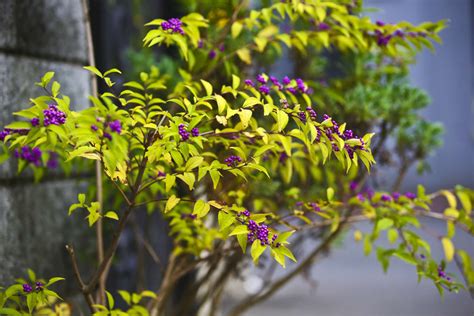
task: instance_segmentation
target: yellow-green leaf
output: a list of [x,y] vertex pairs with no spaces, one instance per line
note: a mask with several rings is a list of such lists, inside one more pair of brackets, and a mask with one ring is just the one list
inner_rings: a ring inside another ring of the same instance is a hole
[[103,216],[105,217],[116,220],[120,219],[119,218],[117,213],[113,211],[109,211]]
[[178,198],[174,195],[172,195],[167,201],[165,206],[165,210],[164,212],[166,213],[170,211],[180,202],[180,198]]
[[452,242],[449,238],[444,237],[442,240],[441,240],[445,255],[445,257],[448,262],[452,261],[454,256],[455,250],[455,248]]
[[194,205],[193,214],[198,215],[196,216],[200,218],[206,216],[210,210],[210,205],[206,202],[202,200],[198,200]]

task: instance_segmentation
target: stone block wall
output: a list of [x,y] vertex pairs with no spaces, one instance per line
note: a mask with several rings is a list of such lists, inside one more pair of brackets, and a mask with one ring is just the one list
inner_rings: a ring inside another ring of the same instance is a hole
[[[46,71],[56,71],[56,79],[62,84],[62,92],[70,97],[75,108],[87,107],[90,88],[89,73],[81,68],[87,64],[87,50],[83,15],[80,0],[0,0],[0,128],[13,119],[12,112],[28,106],[29,99],[42,93],[39,87],[34,85]],[[84,183],[61,177],[47,178],[45,184],[35,184],[28,176],[16,175],[15,164],[10,162],[0,166],[0,286],[10,282],[15,278],[24,275],[26,268],[31,267],[39,274],[49,277],[56,275],[68,275],[66,268],[69,262],[63,245],[83,235],[87,225],[81,217],[69,218],[67,214],[68,205],[76,200],[77,193],[85,191]],[[69,281],[73,285],[72,277]]]

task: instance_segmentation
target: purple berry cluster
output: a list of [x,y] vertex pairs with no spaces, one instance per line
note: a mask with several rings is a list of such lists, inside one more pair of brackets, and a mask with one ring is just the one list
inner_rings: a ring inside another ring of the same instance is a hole
[[[284,77],[281,82],[277,78],[273,76],[268,76],[262,73],[257,75],[255,79],[258,85],[258,89],[261,93],[265,95],[269,94],[271,89],[271,84],[279,89],[277,90],[285,91],[285,90],[293,94],[304,93],[311,93],[311,89],[307,87],[307,86],[303,80],[299,78],[297,79],[291,79],[287,76]],[[250,79],[246,79],[244,82],[246,86],[252,87],[256,87],[256,83]],[[291,83],[295,82],[295,84]]]
[[269,230],[267,225],[263,224],[258,224],[253,220],[249,219],[247,223],[247,221],[251,214],[249,210],[245,210],[238,213],[238,217],[245,217],[239,219],[243,225],[246,221],[248,230],[247,238],[248,242],[252,243],[256,240],[259,240],[262,246],[265,245],[272,245],[276,247],[280,247],[280,243],[275,244],[275,240],[278,238],[278,234],[274,234],[269,242]]
[[357,184],[359,183],[355,181],[351,181],[349,185],[350,192],[351,191],[355,191],[357,188],[359,184]]
[[438,274],[438,278],[439,277],[448,281],[449,283],[451,280],[451,278],[447,275],[442,266],[438,266],[437,270]]
[[116,133],[120,135],[122,130],[122,128],[120,120],[114,120],[116,121],[109,122],[108,125],[111,131]]
[[[33,287],[30,284],[26,283],[22,285],[23,289],[23,292],[27,293],[31,293],[33,291]],[[44,286],[45,285],[41,282],[36,282],[35,285],[35,290],[38,292],[42,290],[43,290]]]
[[40,166],[41,164],[42,151],[37,147],[30,148],[29,146],[23,146],[20,150],[16,149],[14,153],[15,157],[26,161],[35,165],[36,166]]
[[244,210],[244,211],[239,213],[239,215],[247,217],[251,217],[249,216],[251,215],[249,210]]
[[183,220],[187,219],[194,220],[198,217],[197,216],[196,214],[181,214],[181,219],[185,219]]
[[318,204],[313,202],[310,202],[309,205],[313,210],[313,211],[317,212],[321,211],[321,210]]
[[[66,119],[66,114],[58,109],[56,105],[52,104],[50,105],[49,105],[48,109],[43,110],[44,118],[43,124],[44,126],[55,125],[61,125],[65,123]],[[39,119],[37,122],[39,126]],[[33,125],[33,120],[32,123]]]
[[182,141],[187,141],[190,137],[191,134],[194,138],[195,137],[199,136],[199,129],[197,128],[196,127],[191,129],[191,133],[189,133],[186,129],[184,124],[179,124],[178,127],[178,132],[180,136]]
[[32,286],[29,284],[25,283],[24,285],[23,283],[23,291],[26,293],[31,293],[33,290]]
[[258,225],[255,221],[251,220],[249,220],[247,225],[249,232],[247,236],[248,241],[251,242],[256,241],[254,240],[259,240],[262,246],[264,245],[268,245],[269,243],[268,237],[269,233],[268,226],[264,224]]
[[58,154],[54,152],[49,152],[49,158],[46,165],[48,169],[56,169],[59,165],[58,158]]
[[[316,212],[320,212],[321,210],[320,206],[316,203],[315,202],[311,202],[307,204],[312,210]],[[300,209],[304,206],[305,206],[305,203],[303,201],[299,201],[295,203],[295,206]]]
[[157,177],[165,177],[166,175],[166,173],[162,171],[160,171],[157,173]]
[[[390,34],[384,34],[381,30],[377,29],[376,31],[375,29],[374,36],[375,36],[377,41],[377,45],[381,47],[387,46],[391,39],[395,37],[404,38],[405,36],[414,37],[419,37],[417,36],[425,37],[427,33],[421,32],[403,32],[405,31],[399,29],[394,32]],[[376,25],[379,27],[383,27],[387,24],[386,23],[382,21],[376,21]]]
[[[396,202],[403,196],[413,201],[416,197],[416,193],[408,192],[403,195],[401,193],[397,192],[393,192],[392,194],[387,194],[385,193],[380,196],[380,200],[384,202],[392,202],[392,201]],[[374,197],[375,193],[371,188],[367,188],[364,192],[359,193],[356,195],[357,199],[361,202],[364,202],[367,198],[369,201]],[[356,182],[351,182],[350,187],[351,191],[355,191],[358,185]]]
[[306,113],[304,111],[300,111],[299,113],[298,111],[298,118],[299,118],[301,122],[306,123],[307,118],[306,117]]
[[43,290],[44,284],[41,282],[36,282],[35,285],[35,290],[38,291],[39,291]]
[[[110,129],[110,132],[116,133],[120,135],[122,131],[122,128],[121,121],[119,120],[110,121],[106,120],[105,121],[101,118],[96,118],[97,122],[103,122],[104,127],[103,136],[105,138],[109,140],[112,140],[112,136],[106,128]],[[98,126],[94,124],[93,124],[89,127],[95,132],[99,130]]]
[[308,113],[311,120],[315,121],[317,118],[317,114],[312,107],[308,106],[306,109],[306,110]]
[[279,158],[279,162],[282,163],[286,162],[286,161],[289,157],[287,153],[284,150],[282,153],[281,151]]
[[163,21],[161,24],[161,28],[165,31],[171,30],[171,33],[177,33],[182,35],[186,33],[184,31],[182,28],[182,21],[178,18],[172,18],[167,21]]
[[[325,130],[325,133],[329,140],[334,140],[334,134],[341,138],[343,140],[354,139],[358,139],[361,141],[361,145],[357,145],[351,146],[347,144],[344,147],[348,154],[351,159],[354,157],[354,152],[357,150],[365,150],[365,145],[362,139],[358,136],[354,134],[352,130],[345,130],[343,134],[339,130],[339,124],[334,120],[332,120],[333,127]],[[330,116],[324,113],[323,118],[324,121],[330,119]],[[340,150],[336,144],[333,144],[333,150],[338,151]]]
[[330,28],[331,27],[327,24],[323,22],[319,22],[321,23],[318,23],[317,28],[320,31],[328,31]]
[[237,164],[242,162],[242,160],[240,156],[232,155],[230,156],[223,161],[227,164],[227,166],[231,167],[235,167]]
[[6,136],[14,134],[24,135],[28,134],[29,130],[30,129],[10,129],[6,128],[1,131],[0,132],[0,141],[4,141],[6,137]]
[[35,117],[36,118],[32,118],[30,122],[31,122],[32,126],[35,127],[39,126],[40,122],[39,118]]

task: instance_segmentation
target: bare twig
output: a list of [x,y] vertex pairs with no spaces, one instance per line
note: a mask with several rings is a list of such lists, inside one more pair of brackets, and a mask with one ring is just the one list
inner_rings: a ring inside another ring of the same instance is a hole
[[73,270],[77,281],[81,288],[82,292],[91,312],[95,312],[94,311],[93,305],[95,304],[93,300],[92,295],[88,294],[87,294],[82,290],[86,287],[80,273],[77,262],[74,250],[72,246],[70,245],[66,245],[66,249],[68,252],[73,266]]

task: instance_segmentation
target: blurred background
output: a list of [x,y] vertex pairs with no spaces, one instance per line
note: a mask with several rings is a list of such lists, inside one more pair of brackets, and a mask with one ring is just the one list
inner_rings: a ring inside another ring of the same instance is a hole
[[[444,124],[443,146],[427,159],[433,171],[418,175],[414,168],[410,169],[402,189],[413,191],[420,182],[430,191],[459,185],[474,188],[474,0],[365,0],[365,6],[379,9],[366,13],[373,18],[389,22],[404,20],[417,24],[426,21],[449,19],[449,27],[442,32],[443,45],[437,45],[434,53],[425,51],[419,55],[417,64],[411,67],[410,81],[414,86],[424,89],[431,98],[430,106],[423,110],[425,118]],[[457,294],[447,293],[441,300],[433,284],[416,282],[414,269],[410,266],[394,260],[388,274],[384,274],[374,255],[367,257],[363,255],[362,246],[347,238],[326,259],[284,288],[272,299],[252,310],[248,315],[287,315],[295,311],[300,315],[394,315],[474,315],[474,302],[466,291]],[[90,91],[88,74],[81,67],[87,64],[85,35],[83,25],[84,18],[79,1],[75,0],[0,0],[0,126],[11,120],[10,113],[26,104],[29,97],[38,93],[33,84],[45,71],[54,70],[68,95],[79,105],[86,106],[86,96]],[[43,257],[58,258],[57,270],[65,270],[63,245],[65,241],[78,239],[82,232],[74,228],[74,219],[54,216],[62,211],[65,203],[74,199],[75,193],[84,184],[74,179],[50,178],[46,187],[39,188],[32,185],[32,178],[17,178],[9,167],[1,166],[0,174],[0,285],[20,274],[29,266],[39,266],[38,270],[48,270],[47,263]],[[130,77],[156,63],[160,56],[154,52],[140,50],[144,23],[154,18],[179,16],[183,11],[180,1],[150,0],[90,0],[91,16],[96,60],[99,69],[117,68],[125,70]],[[121,242],[122,257],[114,272],[122,276],[123,281],[113,285],[117,288],[127,288],[127,273],[131,275],[136,264],[132,256],[127,256],[133,238],[125,235]],[[258,289],[260,280],[255,271],[248,270],[248,280],[235,283],[229,290],[229,303],[242,292]],[[386,168],[379,176],[381,187],[398,175],[395,169]],[[463,248],[474,254],[474,242],[460,232],[456,237]],[[53,232],[59,227],[64,236],[54,239]],[[165,241],[158,248],[166,253],[169,249]],[[52,244],[45,245],[41,240],[55,240]],[[442,253],[442,249],[433,249],[433,253]],[[369,226],[359,225],[362,231]],[[160,218],[153,219],[160,226]],[[154,238],[160,243],[160,234]],[[45,202],[52,206],[44,209]]]

